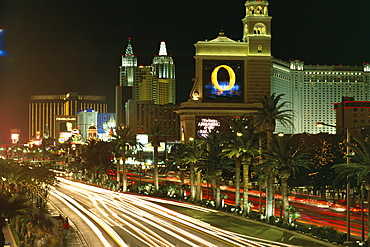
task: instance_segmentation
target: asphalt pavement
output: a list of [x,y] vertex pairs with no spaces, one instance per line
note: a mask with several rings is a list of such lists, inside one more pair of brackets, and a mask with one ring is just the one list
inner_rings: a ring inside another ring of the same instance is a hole
[[231,214],[220,211],[216,212],[203,212],[199,211],[167,204],[162,204],[162,206],[172,209],[176,211],[200,220],[208,223],[213,226],[226,230],[249,236],[292,245],[296,246],[321,247],[336,246],[336,245],[315,239],[311,237],[292,231],[291,231],[261,222],[247,219],[240,216],[235,216]]

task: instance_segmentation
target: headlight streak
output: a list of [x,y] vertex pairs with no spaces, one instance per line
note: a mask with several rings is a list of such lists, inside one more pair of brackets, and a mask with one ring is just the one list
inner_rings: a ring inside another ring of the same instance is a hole
[[103,245],[107,247],[111,246],[105,238],[100,230],[85,216],[80,214],[80,211],[71,204],[61,196],[60,197],[59,192],[54,192],[50,191],[50,195],[51,194],[57,198],[70,208],[72,210],[76,213],[80,215],[80,216],[85,222],[94,232],[99,238],[102,242]]
[[[211,228],[209,224],[201,222],[202,221],[196,220],[194,222],[194,219],[190,217],[186,217],[189,222],[183,219],[177,219],[179,218],[162,212],[166,211],[170,213],[173,211],[155,204],[144,202],[142,203],[150,205],[144,205],[148,207],[150,206],[155,207],[151,211],[156,214],[162,215],[162,216],[166,217],[173,222],[183,225],[203,234],[205,234],[212,238],[217,235],[218,240],[226,243],[231,244],[238,246],[244,246],[240,244],[248,244],[245,246],[263,246],[253,242],[249,240],[245,240],[241,241],[239,237],[237,242],[229,236],[223,236],[213,230],[219,228]],[[188,237],[190,233],[183,230],[158,218],[156,222],[180,233]],[[202,241],[196,235],[192,235],[196,237],[195,241]],[[214,229],[209,231],[209,228]],[[206,246],[210,246],[207,243]]]
[[[273,241],[265,240],[244,235],[228,231],[210,226],[209,224],[182,214],[171,210],[167,213],[183,219],[189,221],[189,220],[194,223],[197,224],[206,225],[207,228],[213,228],[214,231],[219,232],[223,234],[229,235],[236,239],[243,241],[247,241],[252,240],[265,242],[263,246],[276,246],[276,244],[280,245],[281,246],[293,247],[293,245],[286,244]],[[189,204],[180,203],[173,201],[157,198],[148,197],[144,197],[143,199],[149,201],[159,202],[165,204],[169,204],[182,207],[185,207],[197,210],[204,211],[217,212],[219,211],[215,210],[204,209],[198,206],[193,205]],[[157,208],[161,208],[165,210],[169,210],[168,209],[156,204],[152,205],[152,206]],[[271,243],[269,244],[265,245],[267,244],[265,243]],[[244,239],[247,238],[249,239]]]
[[[141,230],[120,217],[110,209],[102,202],[102,204],[107,211],[111,212],[112,216],[116,217],[117,219],[137,232],[144,236],[148,241],[153,243],[151,246],[156,246],[153,242],[157,242],[159,244],[158,246],[166,246],[175,247],[177,246],[173,245],[165,239],[140,223],[125,215],[122,215],[122,216],[138,225],[146,231],[149,233],[146,233],[142,230]],[[147,223],[152,223],[150,222],[146,222],[148,221],[144,218],[140,219]],[[111,204],[111,201],[108,201],[109,204]],[[115,205],[111,205],[112,208]],[[162,244],[164,243],[165,245]]]
[[[211,247],[211,246],[216,247],[218,247],[217,246],[204,240],[197,236],[178,227],[174,226],[174,225],[164,221],[163,220],[135,207],[131,210],[129,210],[133,212],[129,212],[125,211],[126,214],[130,214],[133,218],[138,218],[136,214],[136,211],[142,211],[141,214],[146,218],[141,218],[139,219],[143,221],[148,224],[149,224],[162,231],[186,243],[191,246],[198,247],[199,245],[194,243],[175,233],[176,232],[187,237],[187,238],[191,238],[194,241],[205,245]],[[117,210],[118,209],[119,209],[116,205],[112,205],[112,207],[115,206]],[[127,216],[122,215],[122,216],[127,217]],[[125,202],[120,202],[123,203]]]
[[[164,217],[171,221],[202,233],[220,241],[237,246],[293,246],[287,244],[255,238],[231,232],[210,226],[209,224],[163,207],[152,202],[165,203],[188,208],[205,212],[219,212],[216,210],[208,209],[186,203],[180,203],[173,201],[145,196],[122,193],[109,190],[64,179],[59,179],[63,182],[60,187],[65,187],[90,199],[102,215],[115,224],[120,221],[134,231],[148,242],[161,236],[141,224],[138,220],[140,220],[178,239],[192,246],[199,246],[186,239],[187,238],[207,246],[216,246],[207,241],[160,218],[158,216]],[[174,246],[161,237],[161,246]],[[114,212],[110,207],[123,212],[128,215],[119,214]],[[103,205],[104,211],[98,206],[97,200]],[[129,233],[129,231],[118,224],[119,227]],[[111,216],[117,220],[112,220]],[[155,246],[153,241],[151,246]],[[108,214],[104,210],[108,211]]]
[[[53,193],[52,190],[50,193],[56,194],[57,193],[66,200],[72,203],[81,211],[88,215],[91,218],[105,230],[119,246],[125,247],[129,247],[128,246],[113,229],[109,226],[102,220],[94,214],[87,210],[80,204],[70,197],[60,192]],[[95,230],[96,229],[100,232],[99,237],[103,237],[106,242],[106,244],[104,241],[104,246],[111,246],[103,236],[100,230],[95,226]],[[78,213],[77,211],[74,212]],[[82,216],[81,214],[78,215]]]
[[[130,223],[126,221],[121,218],[115,213],[107,207],[103,201],[104,199],[102,198],[99,200],[102,205],[106,211],[110,212],[111,216],[112,216],[119,221],[120,221],[125,225],[127,226],[135,232],[139,234],[143,239],[139,238],[139,236],[134,235],[134,234],[123,227],[117,222],[116,225],[141,241],[145,244],[151,246],[161,246],[154,242],[159,242],[156,238],[151,236],[150,234],[156,235],[153,231],[149,234],[146,233],[142,230],[136,227]],[[95,203],[96,208],[104,214],[109,220],[109,217],[107,213],[103,212],[103,210],[98,206],[96,202]],[[159,234],[157,237],[160,238]],[[146,227],[142,226],[140,226],[144,228]]]

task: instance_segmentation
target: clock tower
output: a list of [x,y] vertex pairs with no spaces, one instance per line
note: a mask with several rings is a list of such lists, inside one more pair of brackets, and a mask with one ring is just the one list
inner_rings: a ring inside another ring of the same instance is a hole
[[272,17],[268,16],[268,6],[269,4],[267,0],[247,0],[245,4],[246,10],[246,16],[242,20],[244,29],[243,30],[243,41],[249,43],[249,54],[254,55],[271,56],[271,21]]
[[195,75],[193,87],[190,93],[190,99],[186,102],[181,103],[180,109],[176,111],[180,116],[182,141],[186,141],[190,138],[197,138],[206,136],[208,132],[212,131],[213,126],[219,126],[224,118],[247,115],[252,112],[254,107],[261,107],[258,99],[262,96],[270,95],[271,73],[271,17],[268,16],[268,0],[249,0],[245,2],[246,14],[242,20],[243,26],[242,35],[242,40],[233,40],[227,37],[226,32],[220,31],[218,37],[210,40],[198,41],[195,45]]

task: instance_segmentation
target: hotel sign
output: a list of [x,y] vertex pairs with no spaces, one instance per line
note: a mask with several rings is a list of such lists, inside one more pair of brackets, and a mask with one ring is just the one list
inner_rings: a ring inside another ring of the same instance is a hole
[[196,133],[198,137],[201,137],[206,138],[210,132],[211,133],[213,131],[219,131],[217,130],[221,125],[221,118],[213,117],[197,117],[196,124]]
[[206,102],[243,102],[243,97],[244,65],[244,61],[240,60],[203,60],[203,100]]

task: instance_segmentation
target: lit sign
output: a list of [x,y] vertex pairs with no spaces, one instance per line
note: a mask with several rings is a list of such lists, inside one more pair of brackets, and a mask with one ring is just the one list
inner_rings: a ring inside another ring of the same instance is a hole
[[221,126],[221,118],[212,118],[202,117],[198,117],[197,119],[196,128],[197,136],[206,138],[208,135],[210,133],[216,129],[217,128]]
[[243,91],[244,69],[244,61],[236,60],[203,60],[203,97],[204,101],[232,102],[243,102]]
[[56,121],[76,121],[76,117],[56,117]]

